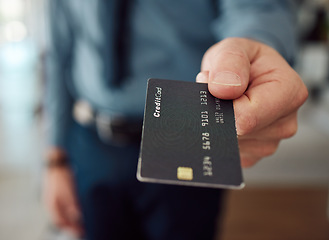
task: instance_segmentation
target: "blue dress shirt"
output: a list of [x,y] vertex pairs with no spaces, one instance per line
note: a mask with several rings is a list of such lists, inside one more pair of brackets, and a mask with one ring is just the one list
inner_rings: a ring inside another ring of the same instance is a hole
[[82,99],[89,102],[96,109],[110,115],[123,115],[129,117],[142,117],[145,102],[146,84],[148,78],[164,78],[191,81],[195,81],[195,76],[199,71],[203,55],[208,48],[215,43],[227,37],[242,37],[254,39],[267,44],[278,51],[290,62],[293,58],[295,46],[294,20],[290,1],[286,0],[106,0],[51,0],[49,4],[49,26],[50,40],[46,63],[47,69],[47,98],[46,102],[50,127],[50,145],[63,146],[68,128],[72,119],[72,105],[76,99]]

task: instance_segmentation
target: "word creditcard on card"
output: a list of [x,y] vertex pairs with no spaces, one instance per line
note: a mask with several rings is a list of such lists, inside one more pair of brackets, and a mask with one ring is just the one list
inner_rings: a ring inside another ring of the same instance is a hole
[[149,79],[144,117],[143,130],[140,155],[138,164],[137,175],[138,181],[149,182],[218,188],[235,188],[239,189],[244,186],[240,161],[233,106],[233,102],[229,100],[220,100],[209,93],[207,84],[201,83],[156,79]]

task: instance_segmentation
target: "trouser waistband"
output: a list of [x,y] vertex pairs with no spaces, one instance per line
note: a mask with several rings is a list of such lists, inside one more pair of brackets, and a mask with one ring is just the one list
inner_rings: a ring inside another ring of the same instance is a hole
[[141,139],[142,129],[142,119],[132,119],[128,117],[118,116],[110,116],[107,114],[94,110],[87,102],[79,100],[75,102],[73,109],[73,117],[77,123],[83,126],[88,127],[93,127],[97,132],[99,137],[103,142],[116,145],[139,144]]

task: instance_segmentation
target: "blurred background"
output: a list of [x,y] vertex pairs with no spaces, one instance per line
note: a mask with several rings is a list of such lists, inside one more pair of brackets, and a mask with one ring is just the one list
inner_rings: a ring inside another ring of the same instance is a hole
[[[329,203],[328,199],[329,175],[329,0],[295,0],[298,14],[298,30],[300,41],[298,57],[295,67],[308,87],[310,94],[309,99],[299,112],[299,130],[296,136],[282,142],[276,154],[263,160],[253,168],[244,170],[244,175],[247,187],[243,190],[229,192],[225,218],[220,239],[229,240],[247,239],[316,240],[329,239]],[[43,82],[43,54],[45,47],[45,0],[0,0],[0,240],[50,240],[71,239],[68,235],[60,232],[50,224],[42,204],[40,188],[42,183],[42,164],[44,152],[44,143],[42,114]]]

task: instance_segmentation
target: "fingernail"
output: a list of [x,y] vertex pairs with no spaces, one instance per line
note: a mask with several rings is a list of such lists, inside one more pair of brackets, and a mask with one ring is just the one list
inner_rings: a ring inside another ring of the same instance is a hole
[[200,72],[196,77],[196,82],[201,83],[207,83],[208,81],[209,76],[209,72]]
[[225,72],[218,72],[214,77],[212,83],[227,86],[241,86],[241,80],[239,76],[235,73],[227,71],[223,71]]

